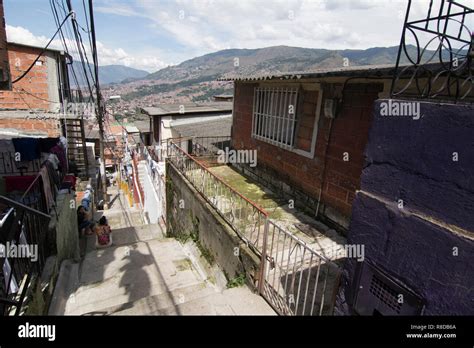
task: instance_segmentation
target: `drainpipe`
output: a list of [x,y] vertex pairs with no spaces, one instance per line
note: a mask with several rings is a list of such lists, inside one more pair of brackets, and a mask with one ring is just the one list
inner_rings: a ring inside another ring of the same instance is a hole
[[317,205],[315,216],[316,219],[318,217],[320,204],[323,189],[325,176],[326,170],[327,165],[326,165],[328,150],[329,145],[332,132],[332,130],[333,118],[330,119],[329,130],[325,148],[324,159],[323,169],[321,177],[321,182],[319,195]]

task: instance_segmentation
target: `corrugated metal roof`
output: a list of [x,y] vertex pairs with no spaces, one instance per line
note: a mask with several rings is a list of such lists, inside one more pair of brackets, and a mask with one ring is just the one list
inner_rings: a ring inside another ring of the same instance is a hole
[[[150,116],[157,116],[180,115],[184,116],[188,114],[211,113],[223,112],[232,110],[233,102],[213,102],[211,103],[183,103],[165,104],[161,104],[156,107],[146,107],[141,109],[142,111]],[[184,109],[184,114],[179,112]]]
[[273,80],[279,79],[280,80],[296,79],[326,77],[349,77],[353,76],[372,77],[374,76],[391,78],[393,75],[395,67],[394,65],[369,65],[365,66],[354,66],[318,69],[305,71],[287,72],[277,72],[273,74],[263,74],[245,75],[227,74],[218,79],[218,81],[250,81]]
[[190,123],[179,125],[172,125],[172,129],[178,132],[180,137],[190,137],[194,136],[198,137],[215,136],[231,136],[232,117],[223,117],[218,119],[210,121]]
[[130,125],[126,125],[125,128],[127,132],[127,133],[131,134],[129,133],[138,133],[140,132],[138,128],[136,126]]
[[148,120],[136,120],[132,122],[134,126],[138,128],[140,132],[145,133],[150,132],[150,121]]

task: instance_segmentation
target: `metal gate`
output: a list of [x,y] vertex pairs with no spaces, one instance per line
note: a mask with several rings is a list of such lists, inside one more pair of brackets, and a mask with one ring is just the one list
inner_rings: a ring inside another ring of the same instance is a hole
[[341,272],[339,266],[319,254],[292,233],[278,226],[272,220],[267,220],[265,231],[266,240],[263,245],[259,292],[280,315],[332,315],[334,301],[339,282]]

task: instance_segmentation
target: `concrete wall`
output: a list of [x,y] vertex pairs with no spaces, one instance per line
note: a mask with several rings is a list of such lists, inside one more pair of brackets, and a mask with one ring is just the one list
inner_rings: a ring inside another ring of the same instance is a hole
[[248,248],[230,227],[214,210],[204,199],[171,164],[167,163],[167,181],[166,185],[167,211],[167,230],[169,235],[181,239],[192,238],[199,243],[202,252],[210,262],[215,261],[225,273],[229,279],[233,278],[244,272],[247,276],[248,284],[252,286],[257,278],[260,260]]
[[79,239],[76,208],[77,206],[73,194],[66,193],[68,194],[59,194],[56,201],[58,216],[57,218],[54,213],[49,226],[51,231],[55,236],[57,256],[57,264],[58,268],[63,260],[70,259],[79,259],[80,255],[79,246]]
[[53,255],[48,257],[41,275],[34,277],[27,291],[27,299],[24,310],[24,315],[46,315],[55,289],[61,263],[66,260],[69,262],[79,261],[80,255],[78,230],[75,199],[73,194],[65,193],[59,193],[56,202],[57,216],[53,210],[52,218],[49,222],[47,240],[48,246],[51,250]]
[[140,183],[143,188],[144,196],[144,204],[143,208],[144,212],[148,218],[149,223],[155,224],[159,222],[159,219],[165,212],[162,211],[162,206],[158,193],[156,192],[150,176],[147,169],[147,164],[138,164],[138,171],[142,170],[143,175],[140,175]]
[[[367,163],[361,178],[361,188],[354,202],[348,244],[364,244],[366,258],[396,280],[420,296],[425,303],[424,315],[474,315],[474,203],[474,182],[471,177],[474,172],[474,106],[420,103],[422,117],[416,120],[411,117],[380,116],[380,105],[386,100],[379,100],[374,107],[374,121],[366,151]],[[348,258],[344,268],[341,290],[338,296],[336,310],[337,314],[351,314],[357,290],[357,262]]]
[[[313,159],[251,137],[254,89],[258,84],[236,82],[235,87],[235,106],[233,118],[232,145],[235,149],[257,149],[258,165],[256,169],[246,167],[264,182],[277,183],[272,188],[284,194],[294,194],[295,204],[306,206],[310,213],[315,213],[321,191],[321,204],[318,212],[321,218],[335,227],[343,230],[349,227],[352,203],[354,199],[356,190],[360,188],[360,177],[363,165],[363,151],[367,142],[368,133],[372,119],[372,105],[383,88],[383,83],[347,83],[344,93],[344,101],[340,114],[333,121],[321,115],[319,119],[316,143],[313,150],[315,154]],[[323,88],[321,105],[316,104],[315,108],[321,108],[325,99],[337,96],[337,88],[342,89],[342,83],[335,83]],[[303,111],[314,106],[318,99],[318,93],[306,93]],[[285,82],[284,87],[295,87],[302,86],[310,91],[315,83],[299,81],[297,83]],[[303,112],[303,124],[312,124],[307,113]],[[297,137],[297,141],[306,146],[310,140]],[[267,85],[282,86],[282,81]],[[317,115],[313,112],[313,120]],[[346,152],[349,159],[344,158]],[[270,181],[269,177],[275,177]]]

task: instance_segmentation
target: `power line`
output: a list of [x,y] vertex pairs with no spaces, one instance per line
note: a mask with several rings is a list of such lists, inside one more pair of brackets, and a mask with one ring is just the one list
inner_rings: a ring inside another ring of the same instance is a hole
[[[76,87],[79,92],[79,96],[81,100],[83,99],[80,85],[78,81],[76,73],[73,67],[72,61],[70,62],[72,63],[66,63],[72,73],[73,79],[76,85]],[[49,0],[51,9],[55,22],[58,27],[60,22],[58,13],[54,0]],[[72,60],[72,55],[70,53],[63,33],[62,28],[60,31],[60,35],[65,51],[71,58]]]
[[[66,24],[65,30],[68,36],[68,38],[71,42],[75,42],[75,46],[74,44],[73,47],[75,51],[75,55],[78,57],[81,62],[82,68],[82,72],[80,68],[79,70],[83,79],[87,85],[89,92],[91,98],[93,98],[93,89],[89,80],[84,60],[83,52],[82,52],[77,34],[73,19],[72,24],[72,32]],[[64,14],[68,13],[67,12],[63,4],[58,4],[63,10]],[[73,11],[72,7],[70,4],[69,0],[68,1],[68,10]]]
[[69,17],[74,14],[71,11],[64,19],[55,33],[41,52],[36,58],[26,71],[20,76],[13,81],[12,80],[12,84],[16,83],[26,76],[28,73],[33,67],[42,55],[45,53],[49,46],[56,36],[61,29],[61,28]]
[[[89,86],[89,80],[86,69],[86,63],[88,68],[91,75],[92,81],[95,86],[97,84],[96,83],[91,70],[90,68],[90,64],[88,59],[86,50],[85,50],[80,32],[78,29],[78,25],[77,20],[73,17],[72,24],[73,30],[77,47],[80,55],[80,57],[84,71],[88,84]],[[69,11],[73,11],[71,0],[66,0],[67,6],[69,10]],[[87,63],[83,62],[85,57],[86,62]],[[92,96],[92,91],[90,88],[90,92]],[[82,51],[81,49],[82,46]]]

